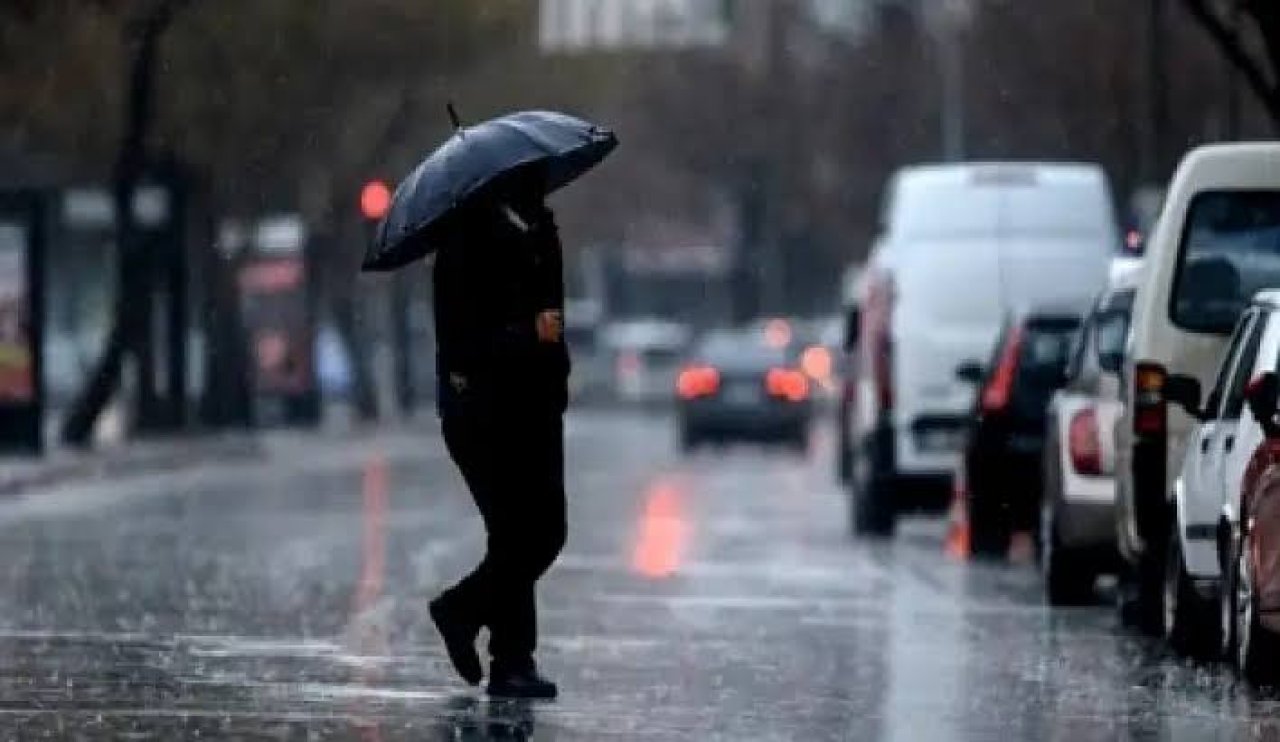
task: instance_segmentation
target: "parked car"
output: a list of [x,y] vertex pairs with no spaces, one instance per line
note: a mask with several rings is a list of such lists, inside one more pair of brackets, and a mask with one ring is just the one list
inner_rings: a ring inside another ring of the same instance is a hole
[[1106,177],[1096,165],[1021,163],[978,163],[907,168],[896,175],[889,186],[885,228],[869,258],[862,296],[857,391],[849,438],[852,442],[851,521],[855,533],[891,533],[898,510],[914,505],[946,503],[972,406],[973,389],[955,377],[959,364],[986,357],[1008,312],[1035,302],[1086,305],[1106,279],[1108,262],[1120,243]]
[[1114,424],[1121,412],[1120,375],[1133,301],[1140,274],[1140,261],[1117,259],[1120,264],[1112,271],[1110,284],[1087,314],[1069,360],[1063,387],[1052,396],[1047,413],[1046,439],[1042,470],[1044,486],[1040,525],[1041,563],[1047,599],[1051,605],[1077,604],[1091,599],[1098,574],[1114,570],[1117,563],[1115,529],[1115,453]]
[[[1051,396],[1063,384],[1070,349],[1081,323],[1081,311],[1071,308],[1038,308],[1013,315],[1001,331],[990,363],[984,368],[973,363],[960,368],[957,375],[978,385],[978,392],[964,448],[963,467],[972,549],[976,554],[1003,555],[1007,550],[1011,533],[1037,530],[1042,486],[1041,471],[1045,442],[1046,412]],[[950,440],[937,442],[937,446],[952,445]]]
[[617,400],[629,404],[652,405],[669,403],[681,361],[691,341],[691,331],[686,325],[660,319],[641,319],[616,322],[604,327],[602,339],[606,355],[612,365],[612,391]]
[[[1174,485],[1197,422],[1180,408],[1169,408],[1166,381],[1175,375],[1194,378],[1204,387],[1211,386],[1240,315],[1258,289],[1280,285],[1280,143],[1209,145],[1192,151],[1183,160],[1173,178],[1161,214],[1148,241],[1142,278],[1135,298],[1130,343],[1123,370],[1125,409],[1116,425],[1117,455],[1117,532],[1122,562],[1120,603],[1123,617],[1152,633],[1160,633],[1165,627],[1165,575],[1174,525]],[[1213,533],[1192,541],[1213,545]]]
[[1246,411],[1246,392],[1251,380],[1275,371],[1280,343],[1280,291],[1260,294],[1240,317],[1207,398],[1202,404],[1200,382],[1191,376],[1172,375],[1166,381],[1166,396],[1198,421],[1189,438],[1182,466],[1174,481],[1171,534],[1167,540],[1163,597],[1163,632],[1174,648],[1187,653],[1218,652],[1218,630],[1221,626],[1219,589],[1226,536],[1219,535],[1238,528],[1238,500],[1246,469],[1254,451],[1265,439],[1261,423]]
[[1220,630],[1226,655],[1246,678],[1257,683],[1274,683],[1280,675],[1280,425],[1277,420],[1278,384],[1276,370],[1270,370],[1255,378],[1246,388],[1246,400],[1253,419],[1258,422],[1264,437],[1252,451],[1241,486],[1239,502],[1231,526],[1219,534],[1225,539],[1219,548],[1224,556]]
[[792,348],[766,343],[757,331],[744,330],[710,332],[694,349],[679,373],[675,387],[677,397],[681,447],[688,452],[705,443],[738,440],[754,440],[783,443],[799,450],[807,450],[812,409],[812,386],[806,374],[792,362]]

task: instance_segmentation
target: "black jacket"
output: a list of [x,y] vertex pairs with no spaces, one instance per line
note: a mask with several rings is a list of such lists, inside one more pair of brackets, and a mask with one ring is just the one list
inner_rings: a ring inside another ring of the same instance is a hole
[[497,415],[512,411],[547,411],[561,414],[567,405],[568,353],[562,338],[557,344],[539,341],[536,330],[536,315],[545,310],[563,310],[564,298],[562,251],[552,213],[543,206],[521,208],[520,212],[491,204],[475,208],[455,231],[456,237],[437,252],[433,273],[440,414]]

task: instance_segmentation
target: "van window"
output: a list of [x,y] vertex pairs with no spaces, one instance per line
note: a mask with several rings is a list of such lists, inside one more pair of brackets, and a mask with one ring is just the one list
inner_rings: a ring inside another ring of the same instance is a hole
[[1263,288],[1280,285],[1280,191],[1205,191],[1191,201],[1179,254],[1170,306],[1170,316],[1174,324],[1186,330],[1224,335],[1229,334],[1254,293]]

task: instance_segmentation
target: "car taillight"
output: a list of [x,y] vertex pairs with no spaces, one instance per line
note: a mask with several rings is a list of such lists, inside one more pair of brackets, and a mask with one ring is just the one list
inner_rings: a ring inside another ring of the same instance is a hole
[[802,372],[790,369],[774,368],[767,373],[765,381],[768,393],[772,396],[782,398],[792,402],[802,402],[808,397],[809,391],[808,380]]
[[996,368],[982,394],[982,405],[984,412],[1001,412],[1008,406],[1012,393],[1023,336],[1022,327],[1014,327],[1010,333],[1002,350]]
[[1135,433],[1146,436],[1161,436],[1165,433],[1167,422],[1167,412],[1164,396],[1164,389],[1167,372],[1159,363],[1142,362],[1135,365],[1133,404],[1133,424]]
[[687,368],[681,371],[677,378],[677,393],[685,401],[716,394],[719,388],[720,380],[719,372],[714,367],[699,366]]
[[881,412],[891,411],[894,405],[894,396],[892,372],[893,348],[891,333],[893,307],[895,302],[893,281],[888,275],[882,275],[869,286],[865,310],[862,314],[863,329],[862,336],[867,339],[865,362],[869,365],[878,405]]
[[826,384],[830,382],[833,374],[834,362],[830,351],[825,347],[818,345],[807,347],[802,353],[800,359],[801,368],[809,378],[820,384]]
[[1101,449],[1096,413],[1091,407],[1078,412],[1071,417],[1068,426],[1068,452],[1073,467],[1078,474],[1089,476],[1100,476],[1102,472]]

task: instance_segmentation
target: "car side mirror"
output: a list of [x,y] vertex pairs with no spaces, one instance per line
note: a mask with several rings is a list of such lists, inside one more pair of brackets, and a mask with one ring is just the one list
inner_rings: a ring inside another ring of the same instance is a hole
[[982,382],[985,376],[985,371],[982,365],[975,361],[970,360],[962,363],[956,368],[955,373],[956,378],[960,380],[976,386]]
[[1261,426],[1265,435],[1269,438],[1280,437],[1280,426],[1276,422],[1277,405],[1280,400],[1280,385],[1274,372],[1265,372],[1254,377],[1245,388],[1245,398],[1251,413]]
[[1124,357],[1122,352],[1099,352],[1098,357],[1098,366],[1104,371],[1108,373],[1117,374],[1122,371]]
[[1181,406],[1189,415],[1198,420],[1204,420],[1208,414],[1201,408],[1201,399],[1202,393],[1199,381],[1193,377],[1177,374],[1172,374],[1165,380],[1164,389],[1164,395],[1167,400]]
[[851,352],[856,349],[859,341],[860,327],[860,311],[856,308],[851,308],[846,312],[845,321],[845,327],[843,348],[847,352]]

